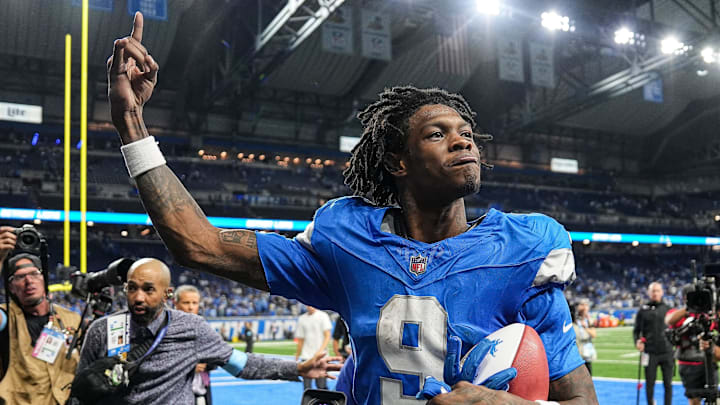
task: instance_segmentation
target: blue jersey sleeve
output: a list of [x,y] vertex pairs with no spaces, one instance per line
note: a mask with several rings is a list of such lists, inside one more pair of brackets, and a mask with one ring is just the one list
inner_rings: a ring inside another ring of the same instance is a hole
[[534,297],[525,303],[522,309],[522,315],[526,324],[534,328],[540,336],[545,348],[549,367],[549,375],[551,381],[559,379],[585,363],[578,352],[575,335],[567,302],[561,289],[556,287],[548,289]]
[[274,233],[256,233],[258,250],[265,274],[271,293],[293,299],[297,299],[306,304],[323,309],[327,309],[332,307],[333,300],[330,296],[331,291],[325,270],[310,242],[313,224],[311,223],[305,231],[292,240]]

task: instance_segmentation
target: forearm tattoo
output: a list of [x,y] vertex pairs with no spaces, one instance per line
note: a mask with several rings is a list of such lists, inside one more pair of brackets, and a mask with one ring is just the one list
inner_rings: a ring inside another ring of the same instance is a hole
[[256,249],[256,238],[254,232],[250,231],[242,230],[224,230],[219,233],[221,242],[231,244],[235,244],[243,246],[252,249]]

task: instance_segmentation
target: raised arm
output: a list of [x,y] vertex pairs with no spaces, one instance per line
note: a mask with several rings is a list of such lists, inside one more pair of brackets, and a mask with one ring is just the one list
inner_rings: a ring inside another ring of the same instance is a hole
[[[245,230],[222,230],[211,225],[197,203],[170,169],[164,163],[135,177],[141,200],[155,227],[173,257],[184,266],[219,275],[265,291],[269,289],[259,257],[254,232]],[[138,12],[135,16],[133,30],[130,36],[115,41],[113,54],[108,60],[108,93],[112,119],[124,146],[149,137],[143,118],[143,106],[151,96],[156,83],[159,66],[142,44],[143,16]]]

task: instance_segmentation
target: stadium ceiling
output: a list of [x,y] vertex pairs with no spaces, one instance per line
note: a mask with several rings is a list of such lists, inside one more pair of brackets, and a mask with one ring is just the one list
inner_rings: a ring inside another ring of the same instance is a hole
[[[154,98],[154,104],[170,110],[178,128],[193,131],[204,127],[209,113],[231,116],[279,114],[282,119],[308,121],[323,127],[348,125],[354,111],[386,87],[396,85],[436,86],[462,92],[478,111],[480,124],[506,140],[523,143],[534,142],[536,133],[549,133],[561,136],[623,138],[639,147],[649,168],[700,156],[711,164],[719,159],[702,151],[713,150],[711,130],[705,129],[716,120],[720,87],[720,66],[705,67],[699,53],[705,44],[720,47],[718,32],[718,0],[500,0],[510,13],[493,17],[475,14],[475,0],[436,1],[432,0],[304,0],[168,0],[168,21],[146,20],[144,42],[161,66],[159,93]],[[73,0],[6,0],[0,19],[0,90],[60,91],[42,76],[61,76],[62,38],[67,31],[78,39],[80,11]],[[392,61],[367,59],[357,49],[351,56],[323,52],[320,24],[340,4],[360,14],[361,7],[378,11],[390,17],[392,37]],[[556,87],[544,89],[498,80],[497,39],[512,34],[522,39],[552,42],[555,48]],[[104,65],[114,38],[127,34],[131,19],[124,1],[116,1],[112,12],[90,9],[90,59],[95,97],[103,97]],[[467,16],[468,55],[469,70],[462,74],[446,74],[438,68],[438,34],[451,26],[452,16]],[[539,14],[552,8],[573,18],[576,32],[548,32],[539,25]],[[620,47],[612,41],[615,29],[626,23],[647,37],[647,47]],[[666,56],[656,51],[659,40],[670,32],[695,48],[683,56]],[[657,78],[663,79],[664,99],[661,104],[643,101],[642,86]],[[697,76],[700,69],[708,70],[706,77]]]

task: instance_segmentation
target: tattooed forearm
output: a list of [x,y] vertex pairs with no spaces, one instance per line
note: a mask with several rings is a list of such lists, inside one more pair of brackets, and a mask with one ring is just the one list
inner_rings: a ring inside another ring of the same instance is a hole
[[549,397],[551,400],[560,401],[564,404],[583,404],[596,405],[598,402],[592,379],[586,367],[583,365],[577,368],[563,377],[550,383],[550,390]]
[[183,265],[205,271],[246,284],[259,289],[268,290],[263,269],[259,259],[254,232],[241,230],[229,231],[220,231],[211,225],[199,206],[172,171],[166,166],[160,166],[137,177],[136,181],[143,205],[150,216],[155,227],[173,256]]

